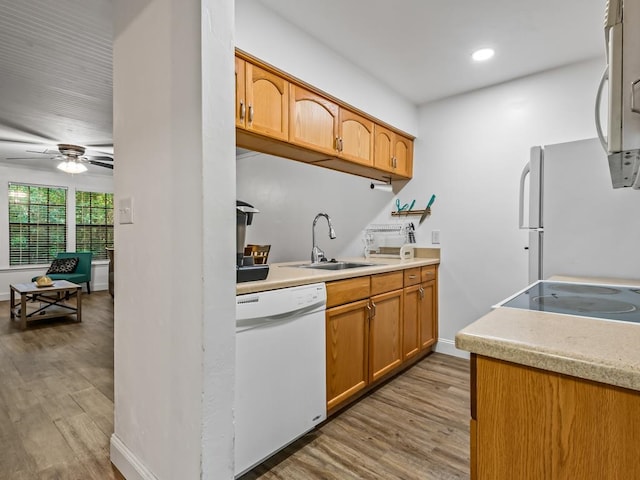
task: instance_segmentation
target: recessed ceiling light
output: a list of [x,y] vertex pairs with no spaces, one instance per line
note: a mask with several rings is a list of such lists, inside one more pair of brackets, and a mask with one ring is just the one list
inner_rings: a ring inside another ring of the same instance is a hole
[[477,62],[480,62],[485,61],[493,57],[495,53],[493,49],[489,48],[484,48],[482,49],[476,50],[472,55],[472,59]]

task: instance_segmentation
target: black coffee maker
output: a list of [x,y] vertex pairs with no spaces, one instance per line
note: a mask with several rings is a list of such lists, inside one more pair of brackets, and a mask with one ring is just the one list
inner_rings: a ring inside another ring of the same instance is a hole
[[237,240],[236,261],[237,277],[237,283],[251,281],[262,280],[267,277],[269,269],[269,265],[265,264],[254,265],[253,257],[244,255],[244,251],[246,234],[246,227],[252,224],[254,213],[259,213],[259,210],[244,201],[236,200],[237,226],[236,232]]

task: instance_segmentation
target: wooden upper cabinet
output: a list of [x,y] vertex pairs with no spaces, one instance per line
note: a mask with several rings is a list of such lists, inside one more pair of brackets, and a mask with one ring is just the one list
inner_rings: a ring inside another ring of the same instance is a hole
[[376,124],[375,129],[374,160],[374,166],[379,169],[405,177],[409,178],[412,176],[413,158],[413,141],[386,128]]
[[296,145],[325,153],[331,156],[336,156],[338,152],[337,147],[339,111],[339,106],[326,98],[297,85],[290,83],[290,117],[289,142]]
[[236,127],[245,128],[246,110],[246,95],[245,72],[245,61],[236,57],[235,60],[235,96],[236,94],[235,117]]
[[335,170],[382,181],[408,179],[412,177],[413,159],[413,139],[379,124],[376,119],[321,91],[245,53],[236,51],[235,63],[236,101],[235,107],[236,146],[282,157],[314,164]]
[[236,126],[280,140],[286,141],[288,137],[289,116],[289,82],[274,74],[243,60],[236,58]]
[[362,116],[343,108],[340,108],[339,131],[339,156],[350,161],[370,166],[373,166],[374,138],[374,122]]
[[405,137],[395,133],[394,150],[394,172],[398,175],[406,177],[412,177],[413,157],[413,141]]

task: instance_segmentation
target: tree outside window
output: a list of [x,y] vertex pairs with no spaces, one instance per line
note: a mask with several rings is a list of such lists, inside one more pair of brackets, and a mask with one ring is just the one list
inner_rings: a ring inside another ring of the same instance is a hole
[[107,259],[106,247],[113,247],[113,193],[107,193],[76,191],[76,251],[92,251],[94,259]]
[[66,250],[66,207],[67,189],[62,187],[51,187],[10,183],[9,188],[9,255],[10,265],[46,264],[51,262],[58,252]]

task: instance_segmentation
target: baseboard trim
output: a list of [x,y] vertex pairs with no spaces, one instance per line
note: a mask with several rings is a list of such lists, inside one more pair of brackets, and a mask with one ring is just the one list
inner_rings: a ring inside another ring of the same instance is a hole
[[437,342],[435,352],[441,353],[462,358],[469,359],[470,357],[469,353],[465,351],[456,348],[454,340],[440,338]]
[[110,440],[110,460],[127,480],[158,480],[158,478],[150,472],[126,446],[114,432]]

